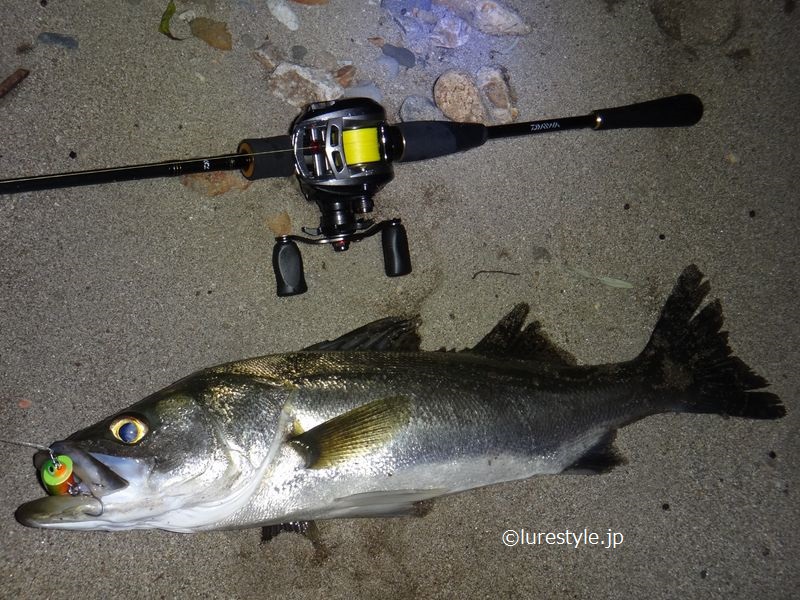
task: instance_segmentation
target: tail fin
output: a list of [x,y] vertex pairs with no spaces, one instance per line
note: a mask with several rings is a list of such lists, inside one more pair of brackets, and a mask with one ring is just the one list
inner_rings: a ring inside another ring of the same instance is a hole
[[768,382],[732,353],[728,343],[728,333],[721,330],[723,322],[722,308],[719,299],[709,303],[697,312],[710,289],[710,284],[703,280],[703,275],[695,265],[690,265],[683,271],[665,304],[651,337],[640,358],[647,363],[654,376],[654,385],[659,389],[679,392],[680,404],[671,408],[680,412],[710,413],[754,419],[776,419],[784,416],[787,411],[777,395],[765,391],[753,391],[769,386]]

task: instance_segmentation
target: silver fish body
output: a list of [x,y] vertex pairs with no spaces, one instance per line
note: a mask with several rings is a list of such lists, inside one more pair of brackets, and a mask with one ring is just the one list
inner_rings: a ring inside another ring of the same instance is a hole
[[709,289],[695,266],[683,272],[643,353],[631,362],[581,367],[547,341],[535,323],[522,330],[528,307],[519,304],[473,349],[461,352],[420,352],[415,320],[385,319],[299,352],[248,359],[202,370],[51,447],[53,452],[72,456],[78,483],[70,496],[51,496],[22,505],[16,518],[28,526],[80,529],[158,528],[182,532],[262,526],[317,519],[412,514],[420,501],[495,483],[572,470],[603,472],[621,461],[611,443],[618,428],[652,414],[671,411],[713,413],[760,419],[780,418],[786,412],[776,395],[757,390],[768,384],[729,352],[718,302],[697,311]]

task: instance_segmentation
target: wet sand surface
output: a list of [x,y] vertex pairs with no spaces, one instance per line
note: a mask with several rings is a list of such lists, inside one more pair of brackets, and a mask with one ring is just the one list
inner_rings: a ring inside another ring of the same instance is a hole
[[[291,32],[259,1],[180,3],[178,9],[227,23],[233,48],[221,51],[196,38],[174,41],[157,31],[166,2],[148,0],[107,3],[9,0],[0,23],[0,79],[23,67],[31,74],[0,101],[0,174],[1,178],[233,153],[240,139],[284,134],[299,110],[276,96],[253,52],[267,37],[282,52],[320,66],[355,65],[357,81],[375,84],[392,123],[410,94],[431,98],[436,77],[450,68],[474,74],[484,65],[502,65],[510,77],[520,121],[566,116],[683,92],[696,93],[706,105],[702,122],[691,128],[568,132],[493,141],[465,154],[395,167],[395,178],[375,199],[375,218],[401,217],[408,230],[414,273],[403,278],[384,277],[379,237],[337,254],[326,248],[303,247],[308,294],[278,299],[271,268],[273,234],[267,223],[285,210],[295,232],[320,218],[290,179],[265,180],[213,197],[172,178],[0,196],[0,437],[49,444],[200,368],[249,356],[295,350],[387,315],[420,313],[424,349],[471,347],[514,303],[526,300],[550,337],[585,364],[627,360],[639,353],[678,274],[690,262],[699,265],[723,304],[734,352],[769,380],[789,409],[782,421],[756,422],[702,415],[662,415],[624,428],[616,442],[629,463],[602,476],[545,476],[440,499],[426,517],[330,521],[319,525],[330,556],[320,563],[303,537],[285,534],[261,546],[257,529],[185,535],[156,531],[108,533],[34,530],[22,527],[12,517],[17,505],[41,495],[29,449],[3,445],[0,596],[11,598],[83,597],[338,598],[534,597],[789,598],[798,584],[798,421],[794,398],[798,382],[798,165],[799,13],[793,1],[508,2],[532,28],[518,38],[473,32],[459,49],[416,48],[415,66],[396,69],[370,37],[404,48],[414,24],[375,1],[334,0],[318,7],[287,2],[300,24]],[[504,531],[619,533],[625,541],[616,547],[503,544]]]

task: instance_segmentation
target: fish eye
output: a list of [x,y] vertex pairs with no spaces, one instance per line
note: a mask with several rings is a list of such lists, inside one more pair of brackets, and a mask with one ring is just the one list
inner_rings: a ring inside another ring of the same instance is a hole
[[130,445],[138,443],[148,432],[148,427],[141,419],[130,416],[125,416],[115,419],[110,426],[110,431],[117,440]]

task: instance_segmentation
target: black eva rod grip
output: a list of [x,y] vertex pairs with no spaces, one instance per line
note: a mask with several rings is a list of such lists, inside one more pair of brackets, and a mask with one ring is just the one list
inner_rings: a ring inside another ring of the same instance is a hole
[[691,126],[699,122],[703,114],[703,104],[697,96],[690,94],[682,94],[619,107],[596,110],[592,113],[596,119],[595,129],[600,129]]
[[242,174],[248,179],[252,180],[264,178],[289,176],[295,173],[295,162],[292,142],[290,136],[283,135],[266,138],[253,138],[242,140],[239,145],[237,153],[249,156],[251,160],[241,170]]
[[488,138],[488,130],[483,124],[473,123],[459,123],[443,121],[413,121],[394,125],[399,131],[404,141],[402,155],[398,161],[403,162],[409,162],[423,160],[456,153],[483,145]]
[[278,239],[273,250],[273,266],[277,287],[277,295],[281,297],[298,295],[306,292],[308,288],[305,279],[302,258],[297,244],[290,240]]
[[385,272],[387,276],[392,277],[402,276],[411,273],[412,269],[407,234],[404,226],[398,221],[393,221],[384,228],[382,232],[382,243],[384,259]]

